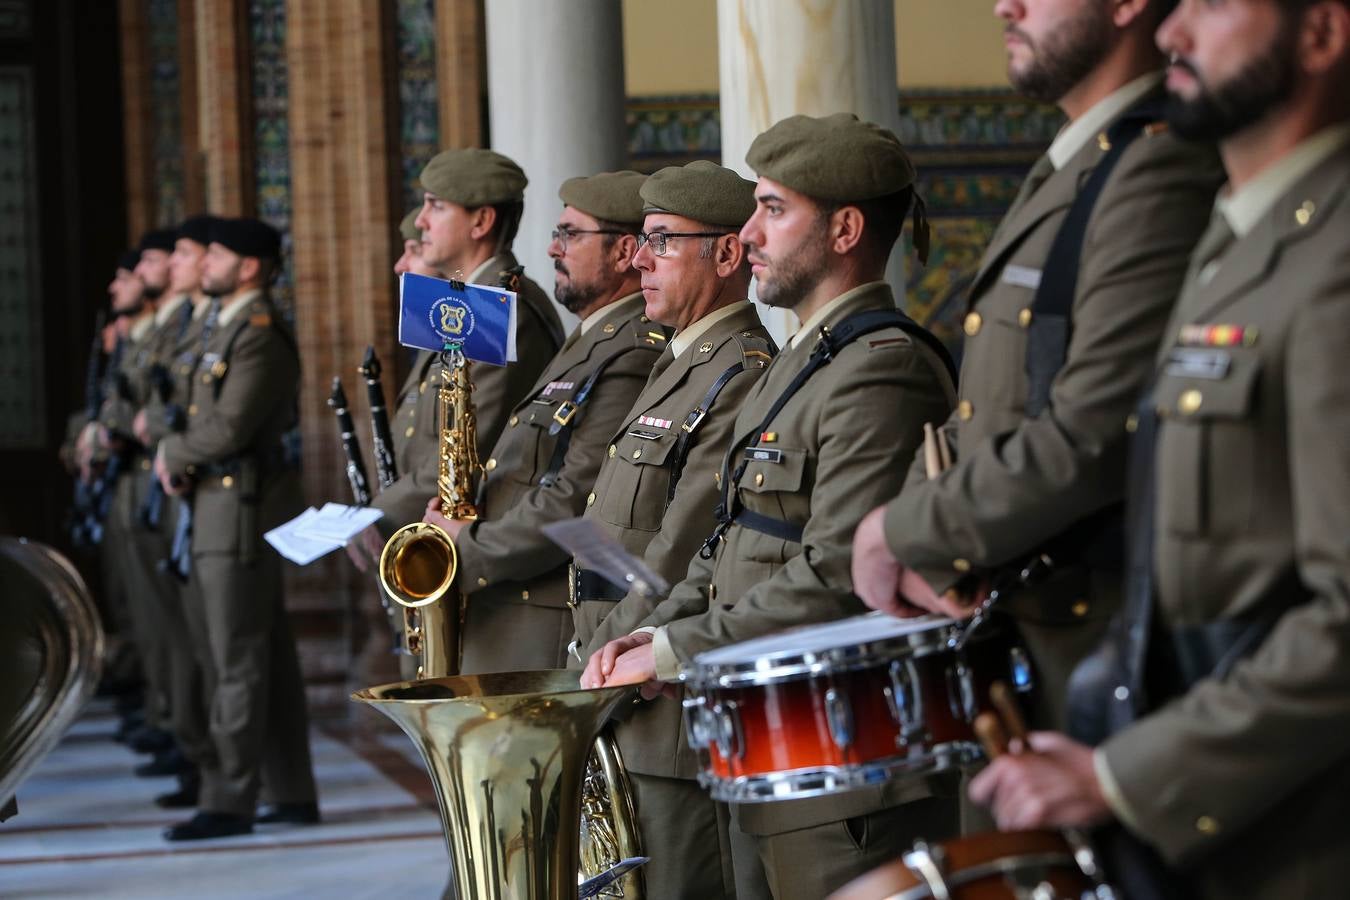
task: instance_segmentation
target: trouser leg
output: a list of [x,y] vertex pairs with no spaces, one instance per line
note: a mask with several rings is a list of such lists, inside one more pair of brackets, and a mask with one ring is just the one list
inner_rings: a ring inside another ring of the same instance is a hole
[[633,786],[644,852],[651,860],[642,867],[648,900],[712,900],[737,897],[728,834],[729,816],[725,805],[716,803],[694,780],[662,777],[630,772],[630,780]]

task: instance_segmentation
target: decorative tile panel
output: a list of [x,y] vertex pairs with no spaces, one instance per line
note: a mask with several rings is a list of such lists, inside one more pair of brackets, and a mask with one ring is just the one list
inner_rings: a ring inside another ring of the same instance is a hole
[[288,75],[286,59],[286,0],[249,0],[251,79],[254,122],[254,166],[258,217],[281,231],[283,271],[272,287],[271,296],[287,322],[294,322],[294,277],[291,248],[291,192],[288,115]]
[[184,170],[179,61],[179,45],[177,0],[146,0],[146,36],[150,70],[149,81],[151,112],[151,150],[155,199],[153,219],[155,227],[172,227],[185,218],[184,197]]
[[32,72],[30,67],[0,67],[0,449],[26,449],[43,447],[45,438],[42,313],[37,264],[38,210]]
[[395,219],[400,220],[409,209],[421,203],[422,195],[417,179],[422,169],[439,150],[439,113],[435,53],[436,29],[434,0],[397,0],[397,61],[401,146],[402,205],[396,212]]

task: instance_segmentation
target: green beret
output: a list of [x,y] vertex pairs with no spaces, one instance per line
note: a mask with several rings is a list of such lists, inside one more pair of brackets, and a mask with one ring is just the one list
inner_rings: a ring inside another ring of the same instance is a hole
[[596,218],[627,225],[640,226],[644,218],[642,198],[638,192],[647,179],[647,175],[634,171],[626,170],[568,179],[563,183],[558,194],[565,205],[574,207]]
[[440,199],[471,208],[522,200],[528,180],[519,166],[506,156],[491,150],[470,148],[443,151],[430,160],[420,174],[419,180],[424,190]]
[[[821,117],[798,115],[783,119],[753,140],[745,160],[758,174],[814,199],[849,204],[893,195],[914,184],[917,171],[894,133],[847,112]],[[930,235],[924,204],[916,190],[913,200],[914,247],[921,262],[927,263]],[[896,210],[902,217],[908,210]]]
[[661,169],[647,179],[640,191],[645,213],[664,212],[681,216],[710,225],[740,229],[755,211],[755,183],[745,179],[732,170],[705,160],[698,160],[682,166],[672,166]]
[[746,156],[747,163],[759,174],[812,198],[846,203],[868,200],[899,192],[915,182],[915,168],[898,139],[892,132],[849,113],[840,113],[820,118],[798,115],[781,120],[755,139]]
[[415,222],[420,213],[422,208],[419,206],[408,212],[401,222],[399,228],[402,239],[406,241],[419,241],[421,238],[421,230],[416,226]]

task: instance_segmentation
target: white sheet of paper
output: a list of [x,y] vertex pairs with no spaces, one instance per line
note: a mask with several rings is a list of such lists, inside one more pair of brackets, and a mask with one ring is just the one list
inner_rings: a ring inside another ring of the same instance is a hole
[[311,506],[303,513],[286,523],[267,532],[264,536],[268,543],[285,558],[299,565],[304,566],[342,546],[340,542],[310,538],[297,533],[297,529],[317,517],[320,512]]
[[328,502],[315,515],[296,525],[295,532],[300,537],[315,540],[336,542],[341,546],[346,544],[351,538],[382,517],[381,511],[370,507],[347,506],[343,504]]

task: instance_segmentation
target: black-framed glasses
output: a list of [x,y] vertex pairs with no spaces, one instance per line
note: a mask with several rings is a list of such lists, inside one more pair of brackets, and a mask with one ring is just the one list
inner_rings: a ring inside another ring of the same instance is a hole
[[614,229],[579,229],[566,226],[559,226],[551,231],[551,238],[558,243],[561,249],[565,251],[569,241],[577,235],[600,234],[619,235],[632,233]]
[[731,232],[692,232],[686,233],[662,232],[640,233],[636,234],[639,248],[649,243],[655,256],[660,257],[665,255],[667,247],[667,241],[672,238],[701,237],[719,237]]

